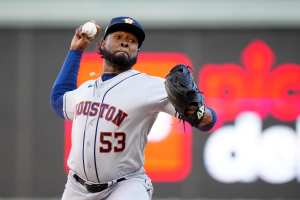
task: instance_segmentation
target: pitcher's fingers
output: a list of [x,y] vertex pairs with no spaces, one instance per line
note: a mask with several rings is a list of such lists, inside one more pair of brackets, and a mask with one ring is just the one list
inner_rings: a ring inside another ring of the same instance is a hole
[[89,44],[91,41],[88,37],[83,37],[82,39],[84,42],[85,43]]
[[96,35],[97,35],[101,32],[101,28],[102,29],[100,25],[96,24],[97,31]]
[[78,38],[81,38],[82,37],[81,33],[82,34],[81,32],[82,26],[80,26],[76,29],[75,33]]

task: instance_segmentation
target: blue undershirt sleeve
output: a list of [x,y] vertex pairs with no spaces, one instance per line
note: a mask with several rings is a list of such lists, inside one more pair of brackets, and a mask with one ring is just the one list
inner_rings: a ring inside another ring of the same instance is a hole
[[79,50],[70,50],[67,55],[59,73],[52,87],[50,99],[50,101],[52,108],[60,117],[64,118],[63,109],[63,96],[66,92],[71,91],[77,88],[77,77],[79,69],[80,63],[81,58],[83,51]]

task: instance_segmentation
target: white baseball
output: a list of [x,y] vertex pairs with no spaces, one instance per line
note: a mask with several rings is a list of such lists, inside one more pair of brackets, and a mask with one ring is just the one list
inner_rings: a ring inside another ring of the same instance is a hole
[[97,32],[97,28],[95,23],[88,21],[90,22],[86,22],[82,27],[81,32],[86,34],[87,36],[91,38],[95,36]]

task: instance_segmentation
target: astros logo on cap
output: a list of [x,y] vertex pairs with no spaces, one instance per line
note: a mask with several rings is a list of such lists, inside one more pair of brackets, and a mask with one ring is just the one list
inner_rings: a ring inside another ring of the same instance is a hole
[[124,21],[124,22],[129,24],[133,24],[133,20],[129,18],[125,18]]

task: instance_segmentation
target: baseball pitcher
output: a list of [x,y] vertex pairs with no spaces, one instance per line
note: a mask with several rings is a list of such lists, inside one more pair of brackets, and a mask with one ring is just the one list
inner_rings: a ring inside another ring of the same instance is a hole
[[216,113],[205,105],[203,95],[198,89],[187,66],[178,64],[172,69],[165,79],[148,75],[132,69],[137,60],[138,54],[145,38],[145,33],[140,23],[131,17],[117,17],[112,19],[106,28],[102,38],[98,43],[99,55],[104,59],[102,75],[98,79],[87,81],[77,88],[76,83],[81,57],[88,45],[94,40],[101,30],[100,26],[91,24],[77,29],[71,42],[69,51],[58,75],[53,85],[51,93],[51,104],[55,112],[62,118],[72,120],[72,146],[68,161],[69,170],[68,178],[62,198],[64,200],[150,200],[152,196],[153,188],[151,181],[144,169],[144,149],[147,142],[147,136],[159,112],[165,112],[177,117],[204,131],[211,129],[216,122]]

